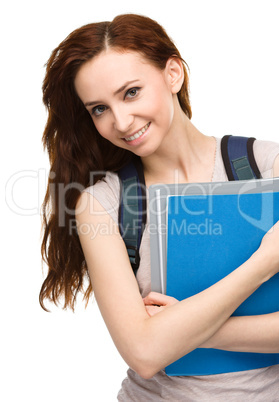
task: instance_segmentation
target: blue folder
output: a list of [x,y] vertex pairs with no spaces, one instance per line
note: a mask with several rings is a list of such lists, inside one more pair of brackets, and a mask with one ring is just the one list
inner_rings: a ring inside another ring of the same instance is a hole
[[[167,202],[167,294],[181,300],[191,296],[209,287],[230,273],[248,259],[259,246],[263,236],[279,218],[279,192],[268,192],[266,193],[217,195],[199,196],[169,196]],[[183,376],[216,374],[254,369],[279,364],[279,353],[269,354],[234,352],[198,348],[165,368],[167,375]],[[251,295],[232,315],[236,316],[265,314],[279,311],[279,274],[277,274]]]

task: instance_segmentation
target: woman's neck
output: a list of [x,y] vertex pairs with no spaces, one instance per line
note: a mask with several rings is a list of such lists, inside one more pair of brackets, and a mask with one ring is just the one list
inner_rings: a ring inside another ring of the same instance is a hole
[[181,110],[181,115],[176,118],[169,133],[164,139],[159,148],[152,155],[142,158],[147,186],[159,182],[163,183],[186,182],[202,182],[211,181],[214,168],[215,160],[216,142],[215,138],[203,135],[191,122],[185,114]]

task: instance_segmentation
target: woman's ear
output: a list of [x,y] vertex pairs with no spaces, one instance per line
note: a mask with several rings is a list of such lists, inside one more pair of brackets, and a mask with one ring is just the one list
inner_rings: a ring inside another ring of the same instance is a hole
[[167,62],[165,71],[166,71],[168,82],[170,86],[171,90],[173,94],[177,94],[180,90],[184,80],[184,72],[183,65],[181,61],[181,60],[176,57],[171,57]]

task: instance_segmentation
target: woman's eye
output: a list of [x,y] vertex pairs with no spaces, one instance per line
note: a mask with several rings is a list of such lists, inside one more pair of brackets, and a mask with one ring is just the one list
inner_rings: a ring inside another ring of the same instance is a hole
[[127,91],[125,95],[125,98],[133,98],[137,96],[139,92],[140,88],[136,87],[134,88],[132,88]]
[[106,111],[106,106],[102,105],[101,105],[94,107],[92,110],[92,115],[99,116],[104,113],[105,109]]

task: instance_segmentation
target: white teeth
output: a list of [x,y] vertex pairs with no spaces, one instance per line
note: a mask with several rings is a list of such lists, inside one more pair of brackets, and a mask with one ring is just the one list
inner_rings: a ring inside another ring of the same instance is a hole
[[140,130],[135,134],[133,136],[126,138],[125,137],[125,141],[132,141],[140,137],[148,128],[150,124],[149,122],[148,124],[147,124]]

